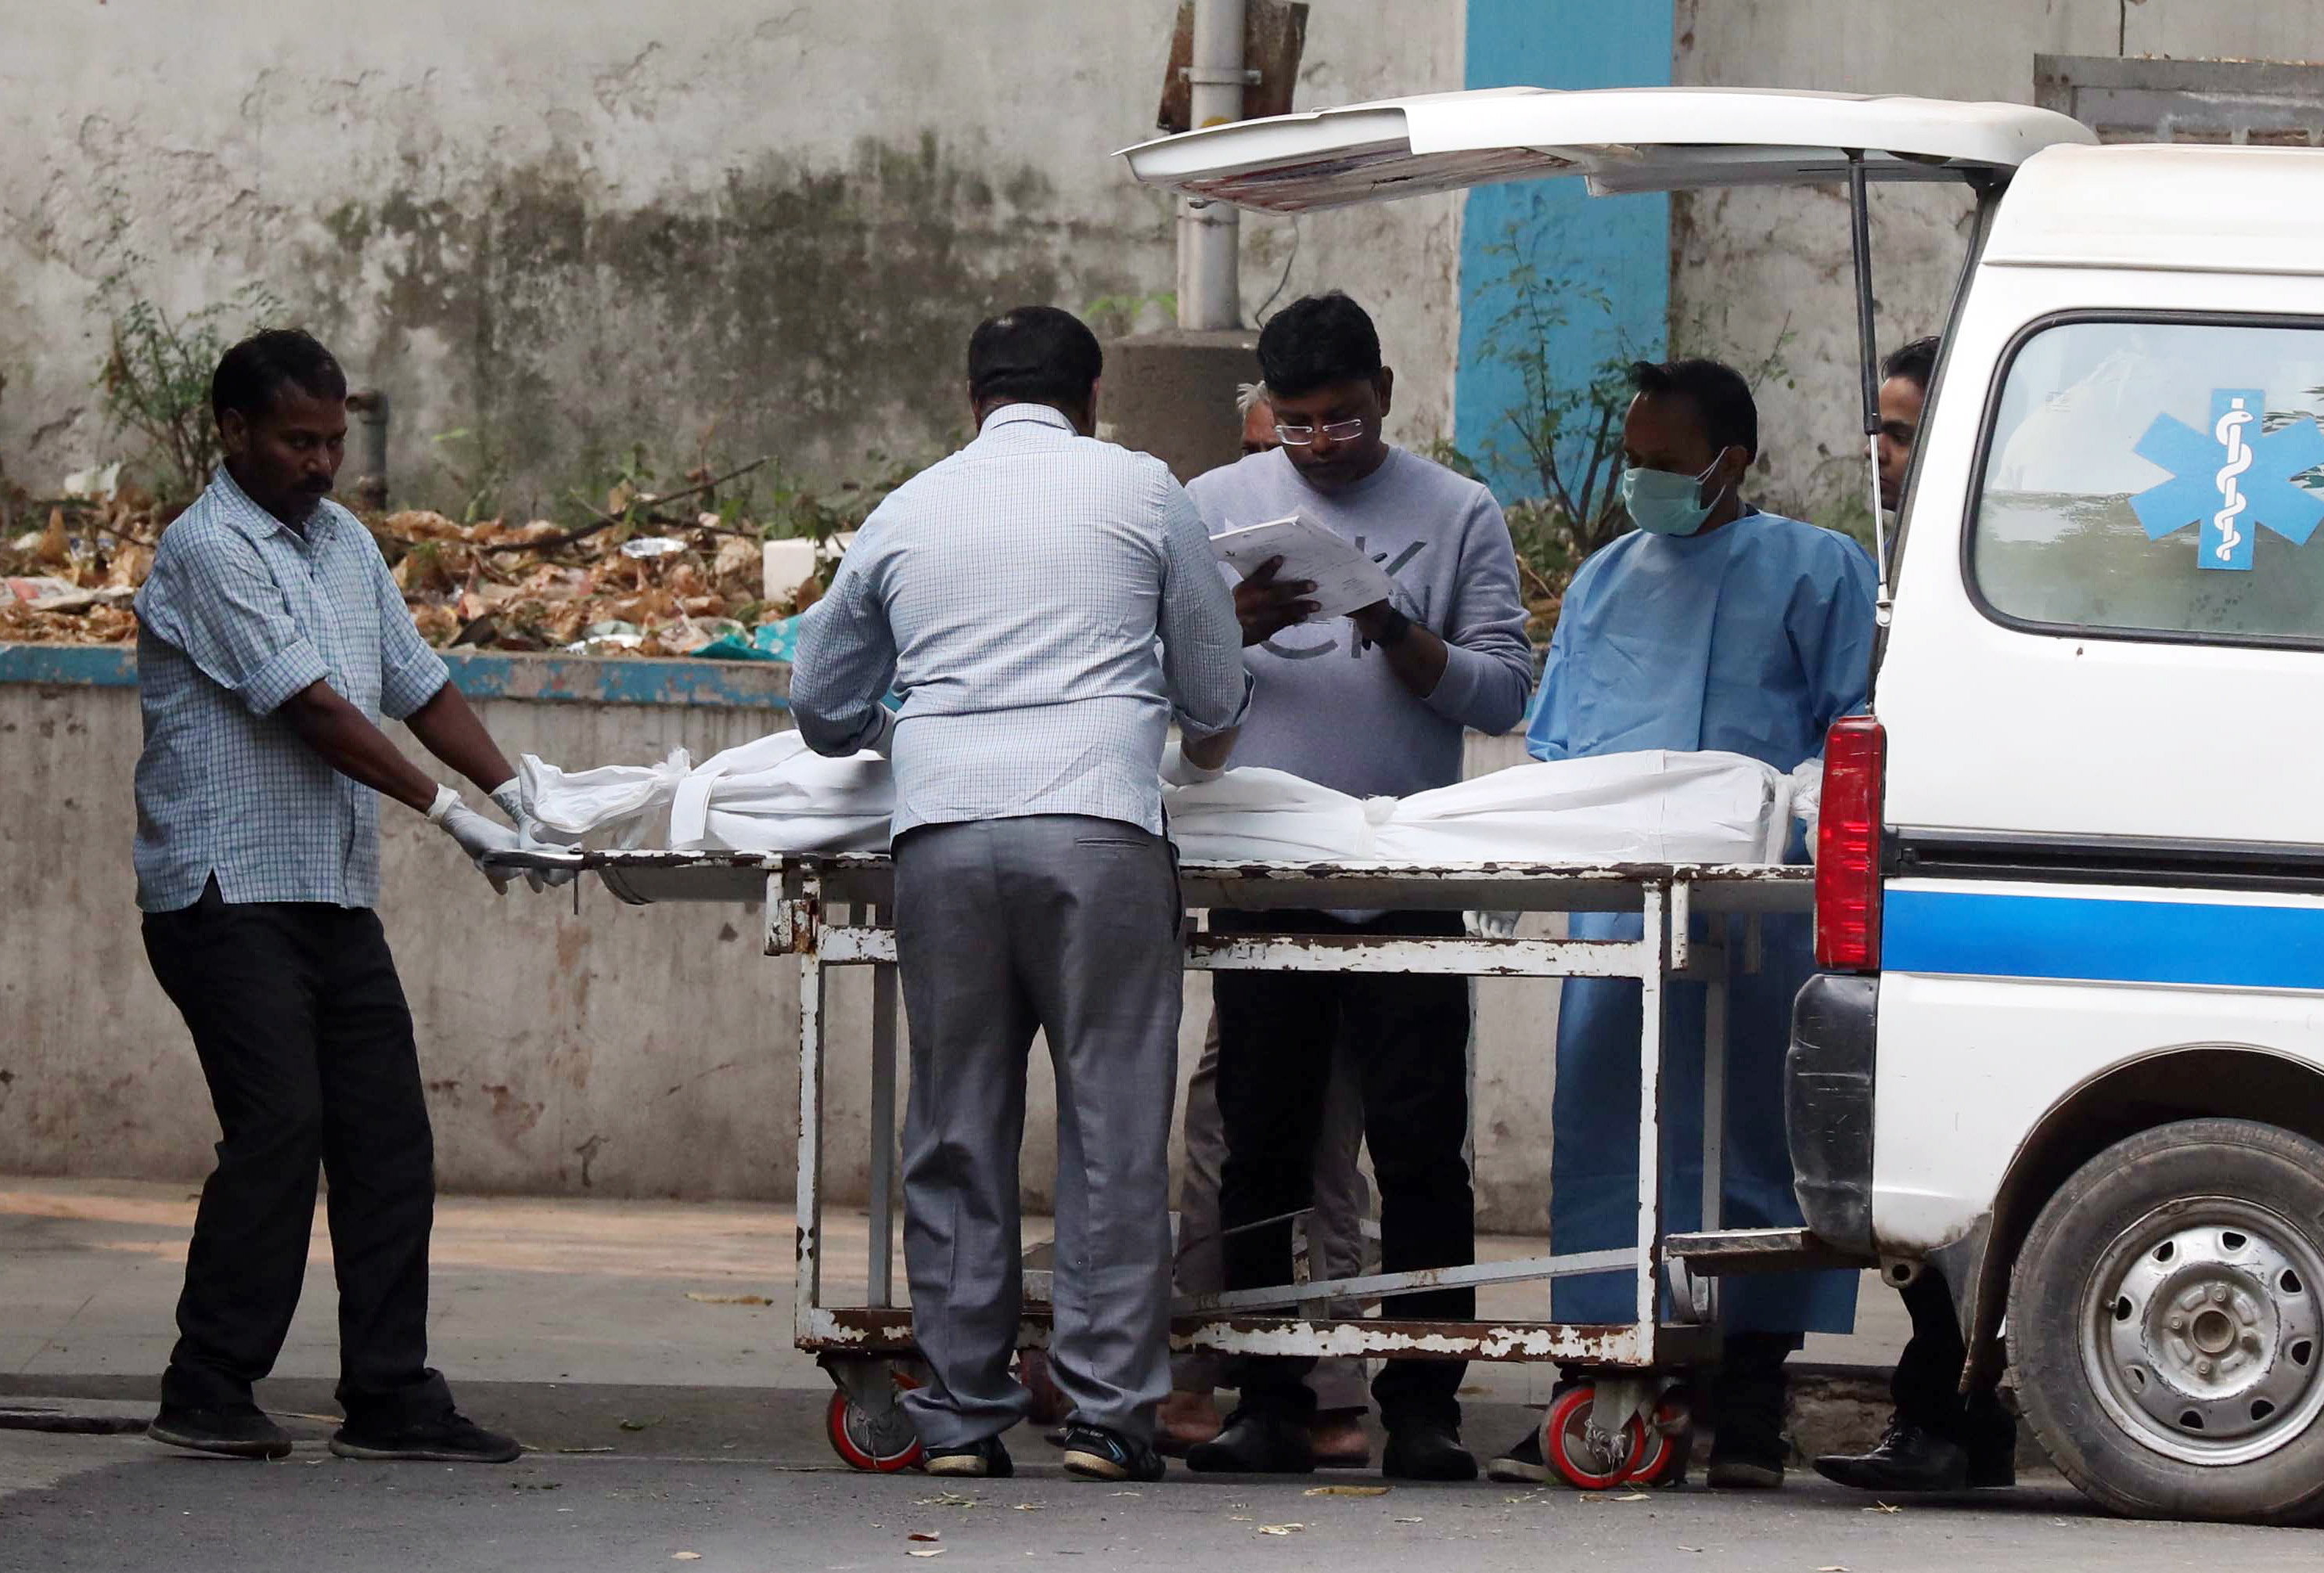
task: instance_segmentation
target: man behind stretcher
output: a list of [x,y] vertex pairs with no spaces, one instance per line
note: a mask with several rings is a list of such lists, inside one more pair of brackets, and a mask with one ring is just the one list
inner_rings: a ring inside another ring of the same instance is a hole
[[[1233,607],[1191,502],[1160,461],[1093,440],[1102,352],[1087,327],[1060,310],[1028,306],[982,324],[969,343],[968,393],[980,433],[966,448],[902,486],[872,514],[802,631],[790,699],[803,736],[824,754],[875,747],[894,763],[895,944],[910,1026],[910,1088],[904,1136],[906,1251],[915,1336],[933,1378],[904,1398],[933,1475],[991,1478],[1013,1471],[1001,1434],[1028,1412],[1032,1397],[1010,1374],[1021,1300],[1018,1169],[1030,1041],[1042,1031],[1056,1069],[1059,1158],[1051,1371],[1073,1408],[1063,1440],[1065,1468],[1086,1478],[1152,1480],[1165,1468],[1152,1444],[1156,1410],[1169,1388],[1167,1138],[1174,1106],[1183,968],[1182,908],[1161,815],[1160,777],[1222,767],[1249,698]],[[1174,715],[1186,742],[1164,754]],[[881,702],[891,684],[904,703],[893,715]]]
[[[1634,365],[1636,393],[1624,421],[1622,497],[1636,528],[1585,561],[1564,596],[1527,745],[1536,758],[1556,761],[1650,749],[1733,751],[1786,773],[1821,754],[1830,723],[1864,707],[1874,626],[1874,568],[1866,551],[1843,535],[1754,508],[1741,493],[1758,447],[1757,410],[1745,378],[1714,361]],[[1561,1254],[1634,1245],[1637,1231],[1641,990],[1635,981],[1573,978],[1563,984],[1557,1029],[1550,1210],[1552,1247]],[[1814,967],[1808,920],[1787,914],[1763,920],[1763,964],[1729,976],[1721,1221],[1727,1228],[1798,1226],[1781,1100],[1793,998]],[[1807,1331],[1847,1332],[1852,1324],[1856,1274],[1826,1272],[1727,1278],[1720,1294],[1725,1352],[1708,1394],[1715,1433],[1708,1479],[1715,1488],[1780,1486],[1786,1461],[1784,1360]],[[1702,1195],[1705,986],[1675,981],[1667,994],[1662,1078],[1663,1228],[1695,1229]],[[1635,1282],[1628,1271],[1558,1279],[1552,1312],[1561,1322],[1628,1322],[1636,1319]],[[1488,1464],[1497,1480],[1548,1479],[1537,1430]],[[1575,914],[1568,930],[1574,939],[1637,941],[1642,930],[1637,915]],[[1790,860],[1804,861],[1805,847],[1795,833]]]
[[[1337,293],[1298,301],[1268,320],[1257,350],[1282,447],[1198,478],[1189,489],[1213,534],[1300,512],[1375,557],[1395,579],[1395,595],[1342,619],[1310,621],[1309,585],[1280,582],[1267,564],[1234,592],[1255,692],[1236,763],[1277,768],[1354,796],[1403,796],[1460,780],[1464,728],[1503,733],[1520,719],[1533,670],[1511,539],[1485,487],[1382,440],[1394,385],[1370,319],[1354,301]],[[1305,1208],[1333,1057],[1347,1054],[1360,1085],[1366,1136],[1381,1198],[1382,1270],[1392,1272],[1467,1263],[1473,1259],[1474,1205],[1467,1161],[1469,989],[1458,977],[1229,971],[1213,975],[1220,1032],[1217,1093],[1227,1140],[1220,1198],[1228,1290],[1286,1284],[1292,1279],[1290,1223],[1246,1226]],[[1241,1356],[1229,1369],[1240,1401],[1221,1435],[1188,1451],[1189,1467],[1200,1471],[1304,1472],[1312,1468],[1310,1358]],[[1465,1480],[1477,1467],[1459,1441],[1461,1361],[1388,1360],[1372,1387],[1388,1438],[1382,1470],[1394,1477]],[[1458,936],[1461,915],[1437,912],[1213,911],[1213,931]],[[1388,1298],[1389,1318],[1464,1320],[1474,1316],[1474,1291],[1458,1287]]]

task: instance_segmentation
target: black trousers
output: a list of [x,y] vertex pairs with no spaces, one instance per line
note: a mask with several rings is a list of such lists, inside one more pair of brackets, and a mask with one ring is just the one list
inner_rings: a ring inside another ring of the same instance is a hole
[[[1389,1272],[1469,1263],[1474,1260],[1474,1201],[1467,1161],[1469,1000],[1463,978],[1386,974],[1219,972],[1213,975],[1221,1041],[1217,1088],[1227,1147],[1220,1188],[1225,1284],[1231,1290],[1286,1284],[1293,1278],[1291,1225],[1246,1226],[1310,1206],[1313,1161],[1335,1046],[1350,1053],[1361,1089],[1367,1140],[1381,1200],[1382,1269]],[[1385,1423],[1457,1425],[1464,1361],[1387,1360],[1372,1388]],[[1458,913],[1394,913],[1353,925],[1318,911],[1211,912],[1212,931],[1454,936],[1463,931]],[[1247,1411],[1296,1417],[1312,1412],[1314,1396],[1304,1382],[1313,1358],[1255,1356],[1233,1360],[1227,1372]],[[1465,1319],[1475,1317],[1474,1289],[1455,1288],[1389,1297],[1383,1310],[1390,1319]]]
[[1898,1418],[1975,1453],[2015,1451],[2015,1422],[1987,1385],[1963,1395],[1959,1384],[1966,1356],[1965,1341],[1948,1285],[1941,1273],[1929,1266],[1900,1293],[1910,1316],[1914,1331],[1892,1375],[1891,1392]]
[[214,879],[195,906],[144,917],[144,942],[154,974],[189,1025],[222,1131],[216,1169],[202,1190],[178,1314],[180,1336],[161,1386],[165,1406],[227,1407],[246,1404],[279,1356],[303,1285],[319,1169],[329,1178],[328,1220],[338,1290],[342,1372],[337,1397],[350,1419],[394,1425],[434,1419],[452,1407],[444,1381],[426,1365],[429,1252],[433,1205],[432,1143],[408,1007],[376,913],[311,903],[225,903]]

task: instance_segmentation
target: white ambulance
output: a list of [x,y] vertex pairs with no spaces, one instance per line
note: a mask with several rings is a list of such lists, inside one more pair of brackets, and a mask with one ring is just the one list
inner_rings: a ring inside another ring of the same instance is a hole
[[1493,181],[1579,174],[1597,194],[1819,180],[1851,185],[1867,364],[1871,349],[1864,191],[1886,180],[1959,180],[1976,194],[1976,219],[1884,585],[1870,714],[1837,726],[1828,745],[1818,854],[1819,976],[1798,1002],[1788,1095],[1798,1190],[1812,1229],[1828,1244],[1882,1260],[1899,1282],[1932,1265],[1944,1275],[1969,1334],[1969,1381],[1997,1377],[2006,1348],[2025,1413],[2054,1462],[2095,1499],[2123,1513],[2293,1521],[2324,1511],[2324,150],[2106,145],[2064,116],[2017,106],[1702,89],[1448,94],[1222,126],[1130,151],[1139,178],[1198,197],[1286,213]]

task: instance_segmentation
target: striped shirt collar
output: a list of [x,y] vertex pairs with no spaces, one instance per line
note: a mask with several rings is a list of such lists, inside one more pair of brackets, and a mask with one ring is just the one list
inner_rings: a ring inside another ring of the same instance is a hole
[[214,474],[212,486],[224,504],[222,517],[254,541],[278,531],[294,542],[310,545],[323,541],[337,526],[337,506],[327,497],[319,501],[304,532],[291,526],[255,501],[238,485],[225,464],[220,462]]

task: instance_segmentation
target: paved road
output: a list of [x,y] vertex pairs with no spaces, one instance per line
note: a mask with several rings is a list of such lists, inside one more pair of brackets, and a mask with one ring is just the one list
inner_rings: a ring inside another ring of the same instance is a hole
[[872,1477],[834,1469],[816,1430],[811,1394],[768,1393],[762,1413],[746,1414],[678,1391],[499,1388],[471,1393],[472,1405],[554,1447],[614,1447],[615,1454],[540,1453],[503,1467],[360,1465],[330,1458],[318,1421],[295,1421],[301,1445],[286,1464],[250,1465],[180,1456],[133,1437],[60,1436],[0,1430],[0,1570],[154,1568],[240,1573],[491,1569],[494,1573],[569,1573],[683,1568],[714,1573],[918,1567],[907,1553],[942,1547],[941,1569],[1155,1568],[1235,1573],[1250,1567],[1472,1573],[1568,1568],[1789,1572],[2098,1568],[2126,1573],[2202,1566],[2313,1570],[2324,1546],[2314,1531],[2126,1523],[2097,1516],[2056,1480],[1971,1499],[1910,1502],[1893,1513],[1812,1479],[1775,1495],[1743,1498],[1692,1489],[1633,1500],[1496,1486],[1397,1486],[1381,1496],[1305,1496],[1310,1484],[1190,1477],[1129,1490],[1067,1480],[1036,1438],[1016,1444],[1027,1469],[1018,1479],[949,1490],[921,1476]]

